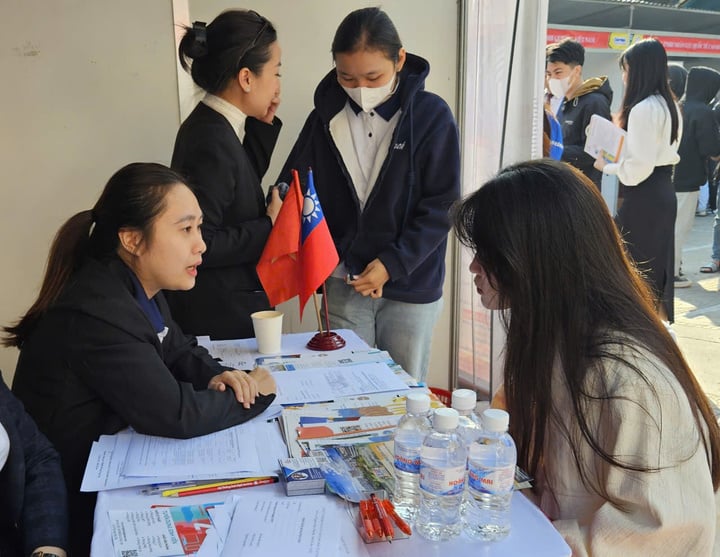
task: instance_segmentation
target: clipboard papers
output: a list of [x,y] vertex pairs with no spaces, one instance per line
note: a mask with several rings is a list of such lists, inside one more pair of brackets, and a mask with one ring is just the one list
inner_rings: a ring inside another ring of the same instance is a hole
[[623,155],[623,149],[627,132],[610,121],[598,115],[592,115],[588,126],[585,146],[584,151],[596,159],[601,153],[606,162],[611,163],[616,163],[620,161]]

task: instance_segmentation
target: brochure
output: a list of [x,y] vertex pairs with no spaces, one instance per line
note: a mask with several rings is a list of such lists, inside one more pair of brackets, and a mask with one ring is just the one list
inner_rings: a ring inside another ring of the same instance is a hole
[[624,144],[627,133],[621,128],[617,126],[612,122],[598,115],[592,115],[590,121],[587,131],[587,136],[584,151],[597,159],[601,154],[607,163],[616,163],[620,161],[622,157]]
[[207,509],[216,505],[199,505],[166,507],[160,506],[137,510],[113,510],[109,512],[114,550],[117,557],[164,557],[194,554],[199,550],[209,530],[214,528]]

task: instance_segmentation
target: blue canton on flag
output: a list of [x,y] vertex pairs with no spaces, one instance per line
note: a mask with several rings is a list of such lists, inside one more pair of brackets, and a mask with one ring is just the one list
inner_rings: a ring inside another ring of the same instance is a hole
[[322,221],[324,216],[316,193],[312,171],[308,172],[307,190],[304,196],[302,215],[302,242],[304,243],[307,238],[317,225]]

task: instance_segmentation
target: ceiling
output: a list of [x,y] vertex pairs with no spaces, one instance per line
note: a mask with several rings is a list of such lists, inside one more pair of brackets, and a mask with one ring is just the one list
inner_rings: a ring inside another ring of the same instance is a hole
[[641,31],[659,31],[673,33],[687,33],[713,35],[720,35],[720,0],[656,0],[652,1],[632,0],[549,0],[549,10],[548,21],[550,25],[584,26],[623,29],[629,28]]

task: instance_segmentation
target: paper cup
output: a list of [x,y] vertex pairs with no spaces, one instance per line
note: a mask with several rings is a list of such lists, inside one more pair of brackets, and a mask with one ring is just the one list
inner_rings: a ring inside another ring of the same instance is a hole
[[258,348],[258,352],[265,354],[279,354],[281,351],[281,344],[282,324],[283,312],[269,310],[256,312],[251,314],[252,321]]

